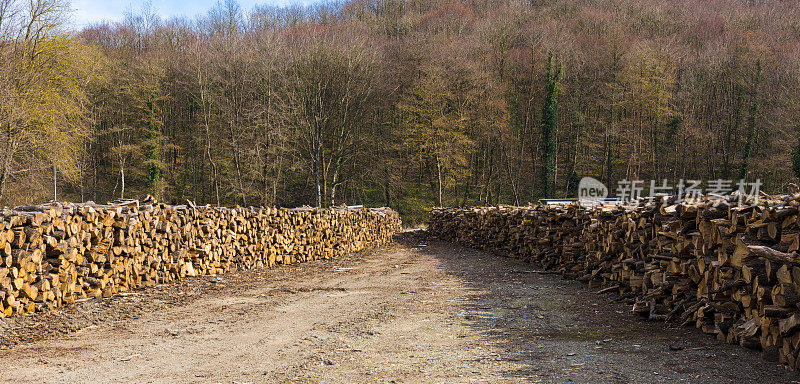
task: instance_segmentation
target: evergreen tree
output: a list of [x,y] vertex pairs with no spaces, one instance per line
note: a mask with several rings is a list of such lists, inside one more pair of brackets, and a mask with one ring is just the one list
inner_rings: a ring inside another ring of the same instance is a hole
[[558,114],[557,103],[557,98],[561,79],[563,75],[563,69],[560,63],[554,68],[554,55],[549,52],[547,67],[547,75],[546,96],[542,113],[542,168],[541,172],[542,196],[548,198],[554,196],[555,178],[555,164],[557,153],[557,146],[556,142]]

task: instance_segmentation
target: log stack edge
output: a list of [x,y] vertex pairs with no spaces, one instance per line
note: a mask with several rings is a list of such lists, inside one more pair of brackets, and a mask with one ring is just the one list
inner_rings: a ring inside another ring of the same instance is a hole
[[576,206],[483,207],[477,208],[437,208],[430,212],[428,232],[438,238],[522,259],[545,269],[557,270],[566,278],[579,279],[600,292],[613,292],[630,304],[634,313],[656,321],[667,321],[695,327],[723,341],[761,350],[765,359],[780,362],[791,368],[800,368],[800,258],[797,252],[800,247],[800,195],[775,198],[755,206],[741,206],[732,199],[707,200],[690,203],[674,203],[675,198],[632,208],[603,206],[589,209]]
[[400,215],[388,208],[365,209],[360,207],[315,209],[197,207],[192,205],[174,206],[133,200],[101,205],[90,203],[54,203],[5,209],[0,220],[0,317],[43,311],[92,297],[108,297],[116,293],[169,282],[191,276],[219,274],[231,270],[257,268],[334,257],[388,243],[401,226]]

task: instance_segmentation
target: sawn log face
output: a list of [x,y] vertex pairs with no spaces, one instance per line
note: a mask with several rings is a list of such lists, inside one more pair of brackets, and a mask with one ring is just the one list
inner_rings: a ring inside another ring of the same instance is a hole
[[401,226],[399,214],[388,208],[365,209],[361,207],[314,209],[196,207],[192,205],[175,206],[127,200],[103,205],[91,203],[55,203],[5,209],[0,218],[0,317],[45,310],[92,297],[108,297],[119,292],[165,283],[191,276],[219,274],[231,270],[265,267],[333,257],[388,243]]
[[540,268],[558,271],[564,276],[585,281],[596,291],[617,293],[632,306],[632,312],[653,320],[665,320],[693,326],[724,341],[762,350],[765,358],[776,359],[792,368],[800,367],[800,259],[797,253],[800,195],[773,199],[756,206],[740,206],[733,200],[707,200],[690,203],[676,203],[666,200],[631,208],[609,206],[587,209],[576,206],[482,207],[458,209],[440,208],[431,211],[428,232],[439,238],[527,260]]

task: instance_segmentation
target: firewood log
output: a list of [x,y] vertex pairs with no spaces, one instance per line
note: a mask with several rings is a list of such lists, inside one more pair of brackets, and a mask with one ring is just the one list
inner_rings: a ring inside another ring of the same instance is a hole
[[55,203],[5,208],[0,219],[0,317],[49,309],[89,297],[109,297],[119,292],[165,283],[190,276],[213,275],[233,270],[272,266],[339,256],[389,242],[402,225],[396,211],[385,208],[366,209],[359,206],[351,207],[291,209],[264,207],[245,207],[222,208],[159,204],[151,198],[145,201],[123,200],[103,205],[92,203]]
[[633,312],[655,320],[677,321],[715,335],[718,339],[763,351],[765,358],[776,359],[795,369],[800,363],[800,333],[797,326],[800,301],[800,258],[797,253],[800,246],[800,195],[776,197],[759,206],[739,206],[736,195],[721,199],[680,202],[674,197],[635,207],[603,205],[588,209],[576,205],[556,206],[441,208],[430,211],[428,233],[439,238],[522,259],[541,269],[551,269],[568,278],[580,279],[596,291],[617,293],[633,306]]

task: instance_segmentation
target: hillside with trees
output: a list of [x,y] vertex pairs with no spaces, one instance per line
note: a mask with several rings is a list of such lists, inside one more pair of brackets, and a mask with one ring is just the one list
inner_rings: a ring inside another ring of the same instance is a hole
[[70,30],[68,5],[60,0],[0,0],[0,202],[9,205],[58,199],[100,201],[151,194],[165,201],[220,205],[335,205],[345,203],[395,207],[409,219],[431,205],[523,204],[541,197],[573,196],[580,176],[592,176],[612,186],[620,179],[761,179],[767,191],[780,192],[800,175],[800,3],[786,1],[714,0],[429,1],[359,0],[303,8],[243,7],[229,0],[196,19],[160,19],[149,6],[128,15],[123,21]]

